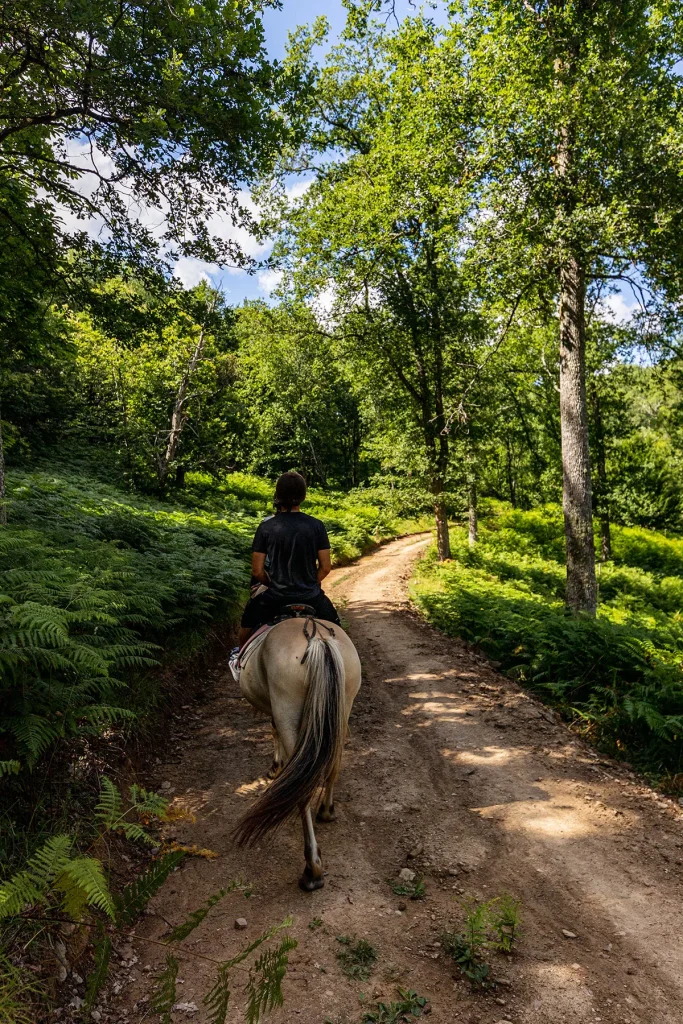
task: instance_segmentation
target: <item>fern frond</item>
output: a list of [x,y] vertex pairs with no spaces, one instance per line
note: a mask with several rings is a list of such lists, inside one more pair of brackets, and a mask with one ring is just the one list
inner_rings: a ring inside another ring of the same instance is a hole
[[225,962],[226,967],[231,968],[245,960],[257,948],[274,937],[277,933],[286,928],[291,927],[293,920],[293,916],[288,916],[279,924],[273,926],[256,939],[238,954],[230,960]]
[[184,851],[174,851],[165,855],[153,864],[144,872],[125,887],[119,895],[115,897],[115,906],[116,920],[119,925],[133,923],[138,915],[161,887],[171,872],[178,866],[185,856]]
[[248,1000],[245,1019],[246,1024],[257,1024],[262,1015],[283,1004],[282,982],[285,976],[288,963],[288,953],[299,945],[297,940],[290,936],[285,936],[278,947],[265,951],[255,963],[250,973],[247,988]]
[[0,777],[15,774],[13,775],[19,774],[21,767],[20,761],[14,760],[9,760],[7,761],[0,761]]
[[[55,887],[65,895],[65,908],[70,914],[70,907],[78,908],[79,901],[84,898],[85,904],[96,907],[113,919],[115,915],[114,903],[100,862],[94,858],[86,857],[78,857],[68,861],[55,881]],[[82,905],[80,911],[76,908],[76,915],[83,911]]]
[[106,829],[110,830],[114,829],[120,820],[122,812],[121,798],[119,790],[108,777],[102,776],[101,781],[100,798],[95,808],[95,817]]
[[169,953],[166,958],[166,966],[157,979],[157,984],[151,1002],[152,1011],[161,1016],[162,1024],[172,1024],[172,1008],[176,1001],[176,982],[178,971],[178,961]]
[[149,846],[154,846],[158,845],[157,841],[140,825],[136,823],[122,821],[119,826],[118,831],[122,832],[129,841],[135,841],[143,843]]
[[0,886],[0,920],[18,915],[27,907],[45,901],[51,885],[69,862],[73,843],[70,837],[64,835],[52,836],[28,861],[26,868],[13,876]]
[[149,814],[161,819],[165,817],[167,810],[169,801],[160,795],[152,791],[149,791],[133,783],[130,788],[130,800],[134,808],[141,814]]
[[226,1024],[230,996],[231,992],[228,986],[229,976],[229,966],[225,964],[219,968],[216,983],[203,999],[203,1003],[207,1008],[209,1015],[208,1024]]
[[165,941],[170,943],[184,940],[196,928],[201,924],[211,909],[229,893],[233,891],[242,884],[237,881],[232,881],[229,887],[220,890],[214,894],[199,908],[190,914],[186,920],[182,924],[175,927]]
[[98,995],[107,978],[109,971],[109,965],[112,946],[111,940],[100,926],[98,937],[94,945],[94,967],[88,976],[85,999],[85,1008],[88,1012],[95,1004]]

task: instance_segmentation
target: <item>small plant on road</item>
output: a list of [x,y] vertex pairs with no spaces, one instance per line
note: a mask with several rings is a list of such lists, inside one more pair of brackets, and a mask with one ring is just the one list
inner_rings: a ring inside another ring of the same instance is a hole
[[419,876],[411,881],[388,879],[388,883],[395,895],[408,897],[412,900],[419,900],[425,898],[426,894],[426,890],[423,878]]
[[377,951],[366,939],[360,939],[354,943],[352,938],[342,935],[337,937],[337,941],[346,947],[336,955],[344,973],[349,977],[356,980],[365,981],[369,976],[377,959]]
[[521,932],[521,902],[508,894],[504,894],[488,903],[490,924],[495,936],[495,944],[500,951],[508,954],[513,952],[515,942],[519,939]]
[[474,990],[491,988],[495,983],[490,977],[491,969],[485,958],[486,951],[492,949],[510,954],[519,936],[521,920],[520,901],[506,894],[488,901],[467,905],[463,933],[443,932],[441,939],[442,948],[454,959]]
[[413,1020],[422,1016],[428,1006],[428,1002],[426,998],[411,990],[405,990],[398,988],[399,1000],[389,1003],[379,1002],[375,1010],[367,1010],[362,1018],[362,1024],[409,1024]]
[[323,925],[323,919],[318,917],[313,919],[309,922],[308,927],[310,930],[315,931]]

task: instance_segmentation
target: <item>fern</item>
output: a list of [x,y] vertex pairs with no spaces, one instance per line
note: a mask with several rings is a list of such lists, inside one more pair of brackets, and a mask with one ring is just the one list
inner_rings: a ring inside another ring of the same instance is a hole
[[282,983],[285,976],[288,963],[288,953],[298,945],[297,941],[290,936],[285,936],[278,947],[268,950],[260,956],[251,970],[247,989],[248,1000],[246,1014],[246,1024],[257,1024],[263,1014],[283,1004]]
[[149,901],[161,887],[171,872],[178,866],[185,856],[184,851],[174,851],[165,855],[155,862],[144,872],[125,887],[120,894],[114,897],[115,915],[116,920],[119,925],[130,925],[144,909]]
[[112,944],[111,940],[102,927],[100,927],[97,940],[94,945],[94,964],[93,969],[88,975],[85,998],[85,1008],[88,1012],[93,1008],[100,992],[108,976]]
[[130,813],[153,815],[161,818],[165,817],[169,801],[156,794],[147,791],[135,785],[131,786],[131,806],[124,810],[120,792],[108,777],[102,776],[100,798],[95,810],[95,816],[105,830],[122,832],[129,841],[138,841],[154,846],[156,842],[139,823],[126,820],[126,816]]
[[117,788],[108,777],[102,776],[101,783],[100,798],[95,808],[95,818],[108,830],[114,830],[120,821],[122,813],[122,805],[120,793]]
[[89,857],[78,857],[68,861],[55,881],[55,887],[64,893],[64,908],[74,920],[78,920],[85,905],[96,907],[113,919],[115,915],[115,906],[99,861]]
[[[75,921],[79,921],[85,906],[94,906],[113,918],[114,905],[99,861],[86,857],[72,857],[73,840],[69,836],[59,835],[50,838],[28,861],[25,869],[19,872],[0,886],[0,920],[20,915],[24,910],[35,905],[47,906],[55,903]],[[58,892],[62,896],[57,900]]]
[[203,1000],[209,1014],[208,1024],[226,1024],[229,1001],[231,993],[229,986],[229,965],[223,965],[219,968],[217,980],[212,988]]
[[172,1008],[176,1001],[176,982],[179,964],[177,960],[169,953],[166,958],[166,966],[157,979],[156,988],[151,1000],[151,1007],[153,1011],[161,1016],[162,1024],[172,1024]]
[[234,880],[229,887],[220,890],[209,898],[200,908],[190,914],[186,920],[182,924],[175,927],[165,941],[170,943],[182,941],[198,927],[206,917],[212,908],[219,902],[229,893],[233,891],[242,884]]
[[7,775],[19,774],[21,767],[20,761],[15,760],[10,760],[6,761],[0,761],[0,778]]

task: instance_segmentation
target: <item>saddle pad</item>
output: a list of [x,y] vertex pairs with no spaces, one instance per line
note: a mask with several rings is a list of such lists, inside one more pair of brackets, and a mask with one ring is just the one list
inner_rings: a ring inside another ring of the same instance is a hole
[[260,647],[269,631],[273,628],[271,624],[266,624],[254,632],[240,652],[239,657],[239,666],[240,670],[244,668],[248,661],[256,650]]

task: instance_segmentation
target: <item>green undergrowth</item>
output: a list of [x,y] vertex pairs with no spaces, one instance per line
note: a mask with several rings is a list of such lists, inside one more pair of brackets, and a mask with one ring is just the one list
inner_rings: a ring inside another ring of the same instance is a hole
[[[171,656],[187,657],[203,647],[212,622],[233,623],[246,594],[250,542],[258,522],[270,511],[273,483],[236,473],[219,483],[198,474],[188,474],[188,488],[176,499],[161,502],[129,494],[80,472],[46,471],[29,474],[11,473],[9,479],[9,525],[0,532],[0,761],[32,768],[56,740],[100,733],[116,724],[131,722],[148,713],[158,697],[144,680],[155,665]],[[383,538],[397,535],[405,524],[357,497],[312,492],[306,508],[327,523],[337,563],[356,556]]]
[[[310,489],[302,510],[325,521],[331,543],[333,564],[340,565],[357,558],[381,541],[431,527],[422,509],[404,494],[398,494],[392,499],[387,488],[359,488],[347,493]],[[233,516],[235,522],[253,529],[262,518],[272,512],[273,483],[262,478],[235,472],[218,481],[206,474],[189,473],[186,478],[186,490],[182,500],[217,514]]]
[[681,791],[683,762],[683,541],[640,528],[613,528],[613,560],[599,566],[600,605],[597,619],[566,617],[563,604],[565,580],[562,511],[554,506],[524,512],[491,502],[491,513],[481,525],[479,544],[470,551],[464,527],[452,530],[452,561],[439,565],[432,550],[418,567],[412,585],[413,600],[429,621],[446,633],[478,645],[508,673],[561,711],[580,731],[608,753],[624,758],[662,781],[672,791]]

